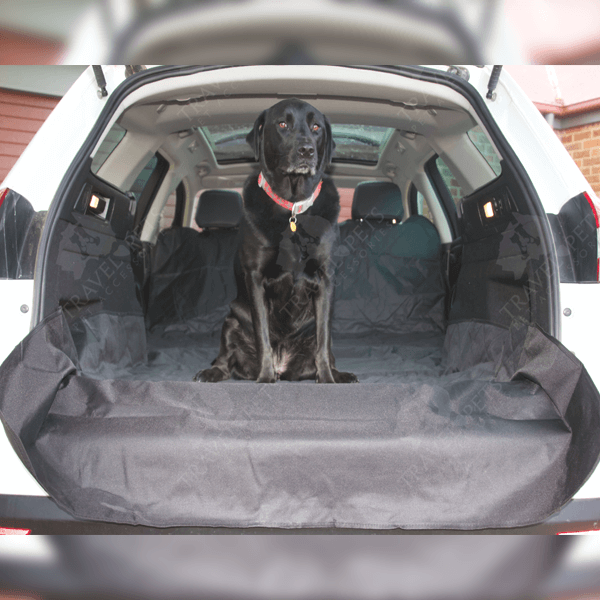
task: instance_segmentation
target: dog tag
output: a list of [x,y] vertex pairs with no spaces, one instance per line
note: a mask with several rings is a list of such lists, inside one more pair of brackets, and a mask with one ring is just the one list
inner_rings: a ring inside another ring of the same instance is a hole
[[289,221],[290,223],[290,228],[292,232],[296,232],[297,227],[296,224],[296,217],[290,217]]

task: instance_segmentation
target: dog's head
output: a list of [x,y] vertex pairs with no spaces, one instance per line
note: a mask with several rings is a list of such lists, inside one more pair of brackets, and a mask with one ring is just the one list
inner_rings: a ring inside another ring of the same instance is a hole
[[302,200],[311,195],[331,160],[335,147],[331,131],[331,127],[327,117],[311,105],[297,99],[286,99],[274,105],[260,114],[246,140],[253,149],[262,171],[274,192],[285,199],[293,201]]

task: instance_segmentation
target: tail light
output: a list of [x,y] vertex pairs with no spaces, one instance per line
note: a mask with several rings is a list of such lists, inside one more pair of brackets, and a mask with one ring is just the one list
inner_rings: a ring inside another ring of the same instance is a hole
[[578,531],[573,531],[557,532],[556,535],[600,535],[600,530],[576,530]]
[[600,220],[598,214],[598,209],[595,203],[587,192],[584,192],[584,195],[591,209],[595,219],[596,232],[597,236],[598,251],[598,255],[596,259],[596,281],[600,281]]
[[0,190],[0,207],[1,207],[7,194],[8,194],[9,190],[8,188],[4,188]]
[[0,527],[0,535],[28,535],[31,533],[31,529],[13,528],[4,528]]

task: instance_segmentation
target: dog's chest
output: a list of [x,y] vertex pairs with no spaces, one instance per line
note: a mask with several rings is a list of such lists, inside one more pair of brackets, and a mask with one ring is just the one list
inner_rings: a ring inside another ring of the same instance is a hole
[[297,275],[302,274],[313,276],[321,264],[325,253],[324,243],[323,239],[331,226],[327,220],[321,217],[313,215],[300,215],[297,219],[295,230],[287,226],[282,233],[276,255],[275,263],[280,270]]

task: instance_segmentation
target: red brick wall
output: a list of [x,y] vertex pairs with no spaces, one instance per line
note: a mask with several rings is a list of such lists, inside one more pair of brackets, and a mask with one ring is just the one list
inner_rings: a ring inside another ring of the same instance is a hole
[[4,179],[21,154],[45,120],[52,111],[60,99],[58,98],[5,90],[0,88],[0,183]]
[[596,194],[600,197],[600,123],[594,123],[594,124],[568,129],[556,132],[558,136],[590,184]]
[[338,220],[340,222],[352,219],[351,218],[351,213],[352,203],[354,192],[353,188],[337,188],[340,196],[340,214]]

